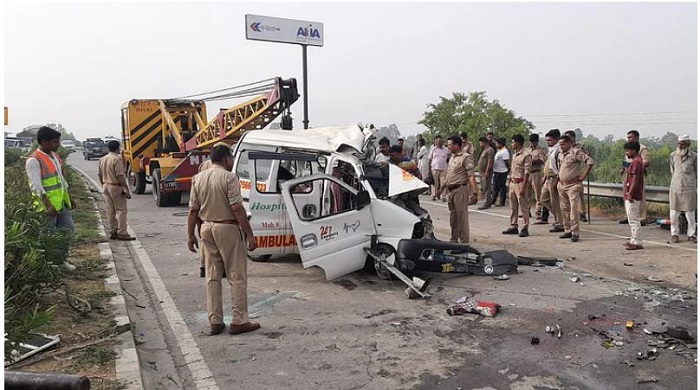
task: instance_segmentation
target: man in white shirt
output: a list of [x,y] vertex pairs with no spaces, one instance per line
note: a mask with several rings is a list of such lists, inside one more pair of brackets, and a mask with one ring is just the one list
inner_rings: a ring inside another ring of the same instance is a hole
[[443,188],[445,184],[447,168],[447,159],[450,155],[449,149],[444,146],[442,137],[439,135],[435,135],[435,145],[430,151],[428,159],[434,182],[434,190],[432,200],[442,199],[444,203],[448,199],[440,197],[446,188]]
[[[25,166],[31,191],[35,198],[35,206],[38,211],[47,215],[50,228],[61,229],[72,236],[74,225],[70,209],[74,208],[75,204],[70,195],[62,161],[56,152],[60,144],[61,133],[47,126],[42,126],[37,133],[37,141],[40,147],[27,158]],[[65,261],[64,267],[72,271],[76,267]],[[67,258],[69,242],[65,242],[65,257]]]
[[381,164],[389,164],[389,156],[390,140],[386,137],[382,137],[378,142],[378,152],[375,157],[375,161]]
[[510,155],[508,150],[505,146],[506,141],[505,138],[499,138],[496,142],[497,149],[494,160],[494,179],[493,192],[491,204],[495,205],[500,193],[501,199],[500,206],[505,206],[507,194],[507,178],[509,169]]

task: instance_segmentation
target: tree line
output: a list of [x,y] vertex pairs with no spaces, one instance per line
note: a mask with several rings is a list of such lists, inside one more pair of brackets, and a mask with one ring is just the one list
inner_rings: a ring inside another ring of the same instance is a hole
[[[485,91],[466,94],[454,92],[450,98],[440,97],[438,102],[428,104],[422,119],[417,122],[427,128],[421,133],[429,145],[436,135],[448,136],[468,133],[468,138],[475,146],[475,153],[480,154],[478,139],[488,132],[493,132],[496,138],[505,137],[509,146],[511,137],[516,134],[522,134],[527,139],[530,133],[540,133],[540,146],[546,147],[544,136],[549,129],[536,129],[533,123],[507,108],[497,100],[489,100]],[[581,142],[596,162],[590,176],[591,181],[610,183],[621,183],[622,179],[620,172],[624,155],[623,146],[626,142],[626,134],[608,135],[602,140],[591,134],[586,135],[582,129],[561,127],[560,132],[575,130],[577,142]],[[641,133],[640,142],[649,148],[652,161],[646,176],[646,185],[669,186],[671,177],[669,166],[670,155],[676,148],[678,134],[667,132],[663,137],[651,137]],[[378,138],[386,136],[394,145],[400,137],[405,139],[405,145],[413,146],[416,136],[403,137],[396,123],[387,126],[378,126]],[[697,144],[693,144],[691,149],[697,152]]]

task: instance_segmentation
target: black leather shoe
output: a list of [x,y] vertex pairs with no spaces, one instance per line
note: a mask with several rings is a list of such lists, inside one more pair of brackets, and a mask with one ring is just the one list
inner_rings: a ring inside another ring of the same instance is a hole
[[560,239],[569,239],[573,237],[573,234],[570,232],[566,232],[568,233],[564,233],[564,234],[559,236]]
[[549,230],[550,233],[555,233],[564,232],[565,230],[564,228],[559,226],[556,226]]
[[199,276],[202,278],[206,277],[205,276],[205,269],[204,267],[200,267],[200,272]]
[[509,235],[519,234],[518,233],[518,228],[516,227],[512,227],[502,232],[502,234]]
[[521,230],[519,234],[519,237],[528,237],[529,235],[528,229],[526,228],[525,228]]
[[583,222],[588,222],[588,219],[585,213],[581,213],[583,214],[580,214],[580,221]]
[[628,219],[625,219],[617,221],[620,223],[618,224],[628,224]]
[[579,238],[579,236],[577,235],[571,235],[571,241],[574,242],[578,242]]

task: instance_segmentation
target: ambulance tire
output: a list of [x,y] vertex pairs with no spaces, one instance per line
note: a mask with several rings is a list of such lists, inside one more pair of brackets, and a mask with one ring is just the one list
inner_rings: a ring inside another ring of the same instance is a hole
[[270,254],[262,255],[254,255],[248,254],[249,259],[254,262],[258,262],[260,263],[267,262],[271,257],[271,255]]
[[[365,269],[374,270],[374,271],[380,279],[387,280],[391,280],[393,277],[390,271],[377,261],[370,256],[368,256],[366,263]],[[385,244],[379,244],[376,250],[378,254],[382,254],[388,257],[395,253],[394,249],[390,246]]]

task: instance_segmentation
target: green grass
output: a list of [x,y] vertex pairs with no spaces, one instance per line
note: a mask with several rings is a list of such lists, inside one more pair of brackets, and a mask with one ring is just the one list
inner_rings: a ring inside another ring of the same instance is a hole
[[69,183],[71,193],[75,201],[76,207],[72,210],[72,214],[75,225],[75,238],[76,242],[101,242],[101,238],[96,227],[98,223],[98,216],[92,206],[92,196],[88,188],[83,181],[79,173],[72,168],[68,167],[67,179]]
[[94,345],[88,347],[84,350],[80,359],[80,363],[84,365],[102,365],[111,361],[115,359],[117,355],[112,349],[111,347],[106,347]]

